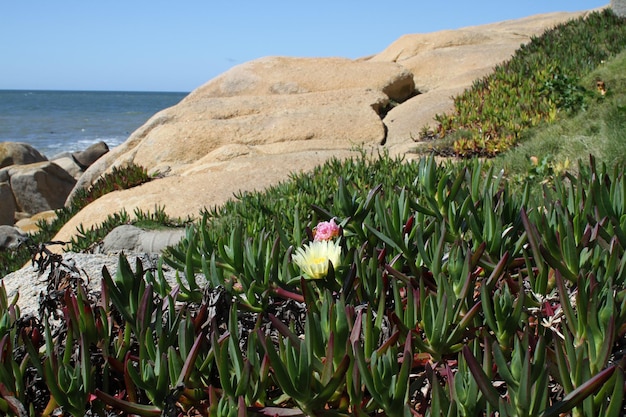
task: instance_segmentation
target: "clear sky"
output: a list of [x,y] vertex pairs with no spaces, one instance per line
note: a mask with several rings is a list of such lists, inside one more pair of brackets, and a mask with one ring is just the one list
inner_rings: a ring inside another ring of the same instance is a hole
[[335,56],[357,58],[378,53],[403,34],[424,33],[513,19],[547,12],[588,10],[607,5],[609,0],[564,0],[476,1],[458,0],[362,1],[320,0],[311,1],[169,0],[114,0],[104,1],[82,0],[8,0],[0,2],[0,89],[118,90],[131,91],[191,91],[235,65],[268,55],[315,57]]

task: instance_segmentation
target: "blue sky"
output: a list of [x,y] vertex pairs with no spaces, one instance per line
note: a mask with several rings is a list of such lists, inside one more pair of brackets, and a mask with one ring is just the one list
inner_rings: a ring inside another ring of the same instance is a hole
[[0,2],[0,89],[122,90],[127,91],[190,91],[235,65],[268,55],[315,57],[335,56],[356,58],[378,53],[404,33],[424,33],[513,19],[547,12],[588,10],[608,4],[609,0],[550,0],[498,1],[434,0],[392,1],[282,1],[192,0],[170,1],[118,0],[100,1],[78,0],[38,1],[18,0]]

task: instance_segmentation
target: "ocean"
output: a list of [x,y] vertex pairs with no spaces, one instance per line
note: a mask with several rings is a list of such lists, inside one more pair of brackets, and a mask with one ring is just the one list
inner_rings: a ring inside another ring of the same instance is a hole
[[83,150],[92,144],[103,141],[111,148],[123,143],[133,131],[140,127],[153,115],[161,110],[176,104],[189,93],[156,92],[66,91],[0,90],[0,142],[24,142],[30,144],[50,159],[61,152]]

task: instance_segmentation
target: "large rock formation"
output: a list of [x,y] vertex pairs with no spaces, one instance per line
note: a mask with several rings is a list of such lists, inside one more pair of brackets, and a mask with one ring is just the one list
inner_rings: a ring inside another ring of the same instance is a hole
[[182,175],[199,167],[230,160],[242,156],[259,153],[279,154],[296,150],[333,149],[344,149],[351,140],[366,143],[378,144],[385,140],[385,131],[380,116],[391,100],[402,102],[414,93],[413,75],[398,64],[387,62],[362,62],[336,58],[298,58],[268,57],[237,66],[194,91],[177,105],[157,114],[86,173],[83,182],[91,181],[111,166],[132,162],[152,170]]
[[581,13],[555,13],[457,30],[403,36],[378,55],[358,60],[331,58],[310,59],[277,57],[262,58],[236,67],[201,86],[178,104],[155,115],[125,142],[94,163],[80,179],[77,187],[87,186],[112,167],[133,162],[161,174],[158,179],[133,189],[108,194],[86,207],[59,232],[57,240],[69,240],[80,223],[88,228],[102,222],[108,214],[124,209],[131,213],[136,208],[146,211],[162,205],[168,214],[179,217],[197,216],[202,208],[220,205],[236,192],[263,188],[286,179],[293,171],[308,170],[332,157],[344,158],[352,155],[355,147],[376,148],[384,145],[394,154],[408,155],[423,126],[433,123],[434,115],[451,109],[453,96],[471,85],[472,81],[487,74],[498,64],[510,57],[520,45],[557,24],[585,14]]

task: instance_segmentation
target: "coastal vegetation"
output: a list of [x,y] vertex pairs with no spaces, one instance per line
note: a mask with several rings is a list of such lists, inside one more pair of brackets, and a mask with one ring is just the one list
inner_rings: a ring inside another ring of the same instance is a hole
[[603,98],[605,92],[602,79],[588,80],[581,84],[581,79],[621,51],[626,40],[626,29],[619,18],[609,8],[600,13],[592,13],[586,18],[574,20],[551,29],[522,46],[511,59],[497,66],[491,74],[477,80],[462,94],[454,98],[454,112],[435,116],[438,123],[434,133],[426,128],[421,136],[448,139],[442,143],[436,143],[433,148],[437,153],[462,157],[479,156],[494,156],[509,149],[518,143],[523,132],[542,123],[555,121],[562,112],[576,112],[586,109],[591,102]]
[[[623,175],[626,116],[625,53],[610,45],[626,26],[608,10],[558,27],[514,57],[549,70],[532,90],[486,79],[475,83],[472,91],[497,95],[505,119],[493,115],[471,125],[458,112],[460,103],[472,103],[471,91],[458,100],[457,112],[440,118],[439,138],[420,150],[462,156],[442,162],[430,154],[411,160],[363,152],[356,158],[331,161],[261,192],[243,193],[220,207],[207,208],[198,222],[187,225],[185,239],[164,253],[156,270],[144,270],[139,261],[133,266],[122,254],[116,272],[103,270],[102,292],[93,294],[60,263],[49,260],[48,295],[42,300],[40,317],[21,317],[16,303],[0,288],[0,408],[7,415],[275,416],[561,416],[624,416],[624,356],[626,325],[626,180]],[[532,95],[525,106],[551,114],[524,125],[511,115],[522,91]],[[595,64],[581,65],[574,74],[566,60],[589,48],[610,52]],[[176,284],[164,280],[163,268],[179,270]],[[166,215],[142,213],[137,216],[167,223]],[[555,62],[534,61],[548,49]],[[464,136],[481,132],[495,132],[489,138]],[[549,48],[567,43],[567,54]],[[83,235],[99,240],[97,231],[84,231]],[[110,224],[130,221],[122,214]],[[586,40],[589,33],[597,37],[591,46]],[[507,127],[485,126],[512,121]],[[465,158],[497,155],[494,159]],[[133,170],[141,181],[150,179]],[[534,77],[517,77],[519,83]]]

